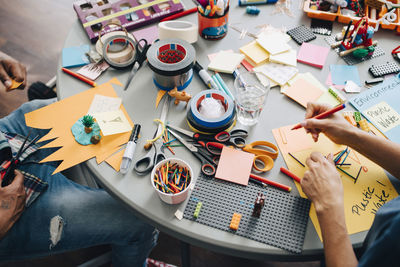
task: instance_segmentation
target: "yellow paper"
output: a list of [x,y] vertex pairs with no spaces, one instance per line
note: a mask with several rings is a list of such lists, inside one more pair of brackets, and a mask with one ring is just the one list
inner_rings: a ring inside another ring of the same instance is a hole
[[131,126],[129,122],[122,111],[121,110],[117,110],[115,111],[105,112],[93,114],[102,132],[103,136],[105,136],[117,134],[127,132],[132,130]]
[[[398,194],[389,180],[382,168],[355,151],[351,149],[351,152],[347,158],[345,163],[352,163],[350,167],[341,166],[345,171],[356,177],[361,166],[362,169],[356,182],[350,177],[344,173],[338,170],[342,179],[344,191],[344,201],[345,217],[348,234],[352,234],[367,230],[371,227],[375,214],[376,210],[386,202],[398,196]],[[291,157],[289,155],[288,144],[292,142],[303,142],[307,137],[312,144],[312,147],[301,151],[293,152],[294,156],[304,164],[312,151],[318,151],[325,155],[331,153],[335,154],[347,147],[335,144],[328,139],[325,135],[321,134],[318,143],[313,143],[311,135],[307,135],[303,128],[298,130],[297,138],[288,139],[285,145],[281,136],[282,128],[272,130],[273,134],[288,167],[290,171],[302,178],[307,168],[303,167]],[[322,242],[321,230],[317,218],[314,206],[312,205],[310,211],[310,217],[319,236]],[[302,190],[300,185],[296,181],[296,186],[302,197],[306,197]],[[284,132],[292,126],[286,126]]]
[[384,133],[400,125],[400,116],[390,105],[383,101],[371,107],[363,112],[368,119],[370,121],[374,124],[379,126]]
[[251,63],[254,63],[254,66],[261,65],[259,64],[266,63],[269,57],[269,53],[260,46],[256,41],[253,41],[248,44],[240,48],[240,52],[244,54],[246,57],[246,59],[250,59]]
[[19,86],[24,82],[18,82],[14,80],[12,80],[12,84],[10,88],[8,89],[11,90],[19,88]]
[[122,160],[123,154],[124,156],[125,149],[123,149],[121,150],[107,158],[106,161],[108,164],[118,172],[120,171],[120,168]]
[[[71,132],[71,126],[81,117],[87,113],[94,97],[97,94],[112,97],[118,97],[112,86],[114,84],[121,86],[123,85],[115,78],[108,82],[83,92],[29,113],[25,114],[25,118],[27,126],[43,129],[51,129],[50,132],[38,141],[52,140],[51,139],[57,138],[41,148],[50,147],[59,147],[61,148],[40,162],[62,161],[53,174],[54,174],[94,157],[101,157],[103,160],[113,153],[122,145],[129,141],[130,132],[107,136],[103,136],[100,142],[95,145],[82,146],[76,142]],[[120,107],[132,128],[133,124],[128,114],[123,106]]]

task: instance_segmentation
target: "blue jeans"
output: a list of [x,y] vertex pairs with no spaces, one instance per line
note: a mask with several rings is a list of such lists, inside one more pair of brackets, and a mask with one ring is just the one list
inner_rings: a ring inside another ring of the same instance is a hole
[[[46,191],[40,195],[22,215],[7,234],[0,242],[0,260],[12,260],[37,257],[104,244],[111,244],[113,266],[143,266],[146,258],[156,243],[158,235],[158,230],[140,220],[102,189],[94,189],[82,186],[75,183],[59,173],[51,175],[54,170],[54,164],[38,164],[30,163],[19,167],[23,170],[39,177],[49,185]],[[27,136],[28,128],[25,124],[24,114],[53,102],[55,100],[36,100],[24,104],[18,109],[5,118],[0,119],[0,130],[4,132],[16,133]],[[26,161],[42,159],[51,151],[46,149],[38,151],[29,157]],[[33,129],[30,136],[42,135],[48,131]]]

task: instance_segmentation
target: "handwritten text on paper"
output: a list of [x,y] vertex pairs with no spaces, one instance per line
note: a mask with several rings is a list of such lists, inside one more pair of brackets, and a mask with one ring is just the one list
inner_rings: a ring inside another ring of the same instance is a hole
[[385,102],[383,101],[371,107],[365,111],[365,114],[372,123],[377,126],[382,132],[386,132],[400,125],[400,115],[390,106]]

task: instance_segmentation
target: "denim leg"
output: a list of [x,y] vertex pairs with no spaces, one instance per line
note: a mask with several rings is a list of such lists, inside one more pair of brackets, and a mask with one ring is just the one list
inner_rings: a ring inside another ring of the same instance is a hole
[[54,168],[48,165],[28,164],[20,168],[41,178],[50,184],[48,189],[25,211],[17,222],[0,242],[0,259],[9,260],[36,257],[103,244],[111,244],[113,249],[113,266],[142,266],[149,253],[156,243],[158,232],[151,226],[141,221],[103,190],[99,189],[93,189],[79,185],[69,180],[60,173],[51,176]]

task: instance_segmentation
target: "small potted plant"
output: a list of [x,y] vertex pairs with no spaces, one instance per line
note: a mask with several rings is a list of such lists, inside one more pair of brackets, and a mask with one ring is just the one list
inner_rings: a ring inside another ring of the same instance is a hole
[[94,118],[90,115],[85,115],[82,119],[82,123],[85,127],[85,132],[88,133],[92,132],[92,127],[94,123]]

